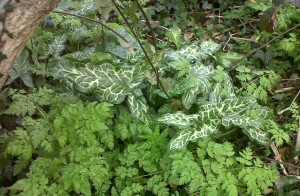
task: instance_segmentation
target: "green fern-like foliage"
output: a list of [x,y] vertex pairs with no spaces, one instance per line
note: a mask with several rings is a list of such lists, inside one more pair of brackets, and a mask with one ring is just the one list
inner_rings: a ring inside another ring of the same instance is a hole
[[15,174],[20,173],[23,168],[22,162],[28,162],[34,154],[39,155],[37,159],[32,160],[27,177],[18,181],[11,189],[21,191],[21,195],[39,195],[43,194],[56,195],[67,194],[73,192],[86,195],[91,195],[91,187],[94,187],[99,194],[107,190],[108,169],[107,163],[103,157],[104,150],[114,148],[114,140],[113,135],[107,124],[107,120],[113,117],[112,105],[105,103],[90,103],[85,105],[81,102],[63,106],[59,112],[54,112],[47,120],[34,120],[28,117],[24,122],[26,130],[18,129],[15,131],[16,137],[7,145],[6,154],[18,157],[19,166],[15,167]]
[[31,116],[35,114],[39,114],[43,113],[41,109],[41,107],[45,106],[50,104],[53,97],[53,90],[49,89],[48,89],[44,87],[44,88],[35,89],[32,93],[27,95],[25,91],[21,90],[16,90],[10,89],[9,96],[10,94],[13,101],[13,102],[5,112],[5,113],[14,115],[18,115],[27,116],[25,115]]
[[[252,195],[259,195],[278,178],[278,173],[274,170],[268,169],[260,159],[253,159],[251,150],[247,148],[241,153],[241,157],[236,157],[233,148],[232,144],[228,143],[220,144],[206,140],[199,142],[198,141],[197,156],[196,160],[191,152],[185,150],[176,152],[169,157],[172,159],[172,166],[169,179],[172,183],[180,185],[188,185],[185,189],[191,194],[197,193],[201,195],[218,195],[224,193],[233,196],[237,195],[247,189],[247,194]],[[259,178],[254,178],[254,175],[259,175]],[[228,168],[236,168],[233,170]],[[266,181],[261,182],[263,179]]]
[[[267,167],[257,158],[253,158],[252,152],[248,147],[238,157],[233,150],[233,144],[226,142],[221,144],[208,140],[202,140],[198,142],[193,151],[185,148],[170,154],[168,147],[172,130],[168,128],[164,129],[157,123],[143,123],[130,114],[130,110],[123,106],[115,106],[114,110],[111,104],[94,102],[86,104],[76,100],[71,100],[64,95],[52,97],[50,110],[36,119],[28,115],[24,117],[22,127],[16,129],[12,141],[7,144],[5,151],[6,156],[15,156],[14,175],[26,173],[26,177],[19,180],[12,186],[10,190],[21,195],[39,195],[43,194],[58,195],[80,194],[85,195],[135,195],[152,194],[157,195],[184,194],[216,195],[224,193],[234,196],[241,194],[257,195],[261,193],[275,182],[277,178],[277,172]],[[186,119],[181,127],[188,127],[199,116],[195,115]],[[182,112],[178,117],[183,118],[184,114]],[[226,107],[233,111],[233,107]]]

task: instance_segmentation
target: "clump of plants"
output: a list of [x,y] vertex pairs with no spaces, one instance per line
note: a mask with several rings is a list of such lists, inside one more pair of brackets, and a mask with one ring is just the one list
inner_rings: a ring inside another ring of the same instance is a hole
[[[39,28],[17,61],[0,99],[3,103],[1,116],[18,118],[16,126],[1,136],[2,181],[9,179],[10,184],[1,188],[2,194],[35,195],[70,195],[74,194],[91,195],[182,195],[190,194],[205,195],[216,195],[225,193],[229,195],[260,195],[270,190],[279,193],[284,188],[273,188],[276,181],[282,177],[275,164],[271,164],[265,160],[270,159],[269,145],[273,140],[275,145],[290,144],[290,134],[295,126],[299,116],[296,98],[290,106],[292,119],[285,124],[277,120],[275,110],[286,105],[275,106],[278,100],[289,100],[289,95],[271,95],[287,67],[275,70],[269,63],[279,63],[283,61],[279,52],[283,45],[282,40],[275,43],[275,53],[268,49],[259,49],[247,60],[243,54],[248,51],[223,51],[224,45],[213,38],[189,39],[185,31],[186,26],[180,26],[184,21],[179,19],[172,23],[162,19],[168,9],[173,15],[183,10],[187,16],[192,9],[213,10],[215,6],[223,3],[206,1],[200,6],[194,2],[189,6],[183,2],[170,5],[164,2],[133,1],[119,2],[86,0],[81,3],[67,0],[61,2],[56,12],[51,14],[47,20],[53,21],[53,28]],[[269,1],[259,7],[247,2],[236,10],[226,11],[224,17],[233,19],[237,12],[247,12],[247,21],[258,12],[262,13],[269,6]],[[81,15],[92,18],[101,17],[106,21],[106,27],[82,20]],[[163,32],[150,24],[151,16],[169,27]],[[209,25],[214,26],[225,34],[227,22],[217,25],[213,20]],[[195,25],[194,31],[202,34],[191,16],[188,25]],[[291,44],[296,37],[290,34],[285,43]],[[146,33],[161,40],[146,39]],[[63,9],[73,12],[77,17],[69,16]],[[141,18],[145,20],[146,25],[138,26]],[[219,8],[227,9],[231,2]],[[184,4],[184,8],[177,10],[178,6]],[[238,42],[235,46],[242,48],[242,44]],[[262,39],[267,39],[269,35],[265,34]],[[285,9],[284,4],[277,9]],[[246,11],[246,6],[252,9]],[[154,13],[162,14],[156,17]]]

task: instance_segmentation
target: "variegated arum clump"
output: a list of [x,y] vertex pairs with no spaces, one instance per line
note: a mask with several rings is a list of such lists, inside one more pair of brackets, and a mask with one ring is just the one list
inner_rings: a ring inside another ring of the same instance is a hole
[[[262,144],[267,143],[267,132],[265,128],[265,123],[268,118],[268,111],[257,103],[254,97],[243,97],[236,94],[231,78],[226,71],[224,71],[215,56],[219,49],[219,45],[211,41],[205,41],[203,42],[183,45],[180,49],[167,51],[156,63],[160,68],[160,76],[165,85],[165,89],[171,99],[180,99],[183,110],[172,113],[167,113],[157,117],[156,121],[162,123],[175,126],[179,128],[179,132],[171,142],[170,147],[173,150],[179,149],[187,145],[189,141],[196,141],[197,139],[207,137],[213,134],[217,134],[222,126],[229,129],[236,125],[241,128],[245,134]],[[149,107],[143,92],[148,88],[154,88],[157,82],[150,79],[156,77],[149,74],[150,67],[144,61],[134,60],[122,63],[113,61],[107,62],[96,62],[98,63],[82,61],[73,57],[66,57],[54,62],[48,73],[57,79],[63,80],[72,85],[81,92],[94,94],[99,101],[107,101],[114,104],[119,104],[127,100],[128,105],[132,114],[138,119],[144,122],[147,122],[154,117],[149,111]],[[168,99],[162,90],[156,88],[153,92],[164,99]],[[197,112],[190,113],[189,110],[192,106],[197,108]]]

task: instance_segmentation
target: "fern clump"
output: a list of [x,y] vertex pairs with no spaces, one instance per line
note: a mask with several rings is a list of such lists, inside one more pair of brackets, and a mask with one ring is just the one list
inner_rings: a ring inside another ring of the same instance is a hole
[[103,156],[105,149],[112,149],[114,146],[114,140],[113,135],[107,124],[114,114],[110,104],[106,103],[91,103],[84,105],[81,101],[77,103],[66,105],[58,112],[52,113],[52,110],[48,114],[47,119],[34,120],[30,118],[26,118],[24,122],[24,129],[16,129],[14,138],[8,145],[5,152],[7,155],[14,156],[18,158],[14,173],[17,174],[31,162],[26,178],[19,180],[11,189],[21,191],[21,195],[31,195],[50,194],[48,195],[65,194],[75,192],[79,194],[91,195],[92,186],[100,194],[107,191],[108,187],[109,167]]
[[[250,195],[259,195],[276,181],[278,177],[278,173],[276,170],[270,169],[258,158],[253,159],[252,151],[248,148],[244,150],[240,157],[235,156],[235,152],[233,150],[233,145],[229,143],[219,144],[208,140],[198,141],[197,154],[195,159],[195,155],[190,152],[185,150],[176,152],[169,156],[172,160],[170,175],[169,179],[173,184],[186,185],[186,190],[191,194],[199,193],[201,195],[217,195],[226,192],[226,194],[234,196],[246,191]],[[258,175],[260,176],[254,179],[254,175]],[[260,181],[264,179],[264,183]]]

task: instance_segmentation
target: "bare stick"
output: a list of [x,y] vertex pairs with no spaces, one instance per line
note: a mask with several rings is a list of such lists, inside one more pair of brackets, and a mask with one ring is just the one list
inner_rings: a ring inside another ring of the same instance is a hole
[[290,110],[291,107],[293,103],[293,101],[294,103],[300,94],[300,89],[292,101],[290,105],[290,106],[279,112],[276,114],[280,115],[285,112]]
[[275,94],[280,93],[287,92],[285,91],[290,91],[295,89],[295,87],[285,87],[287,88],[278,89],[274,91]]

